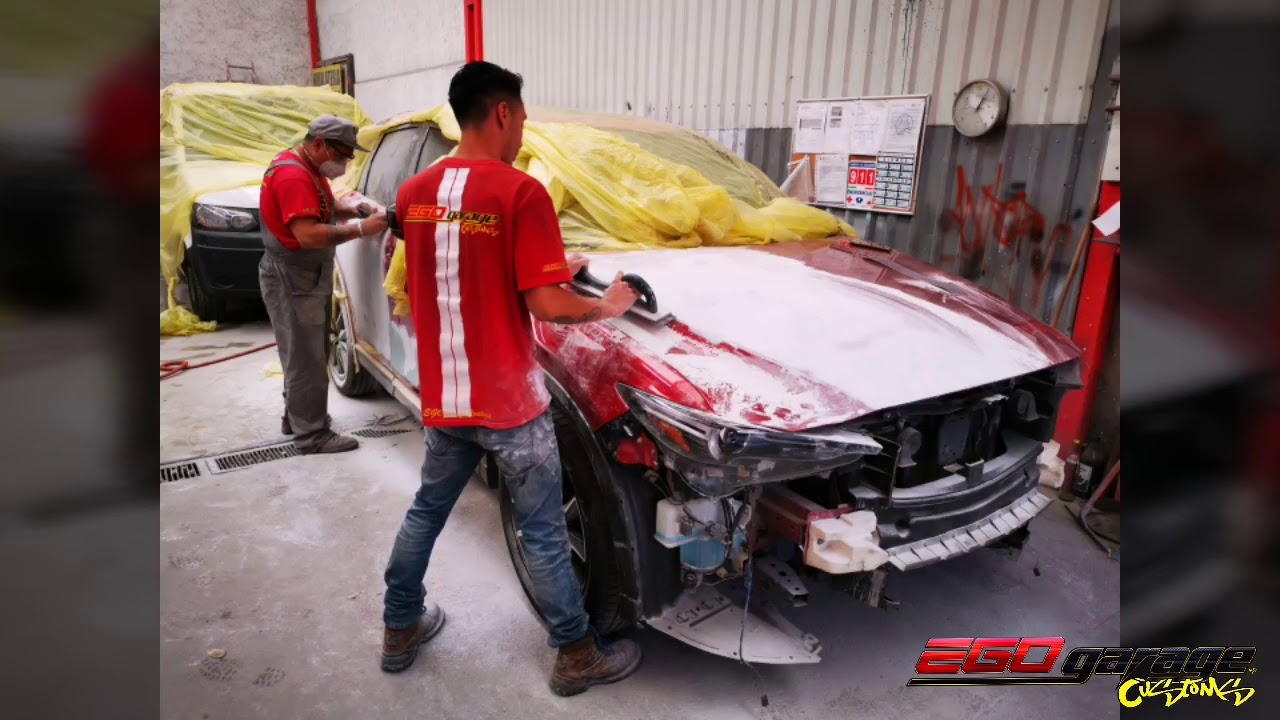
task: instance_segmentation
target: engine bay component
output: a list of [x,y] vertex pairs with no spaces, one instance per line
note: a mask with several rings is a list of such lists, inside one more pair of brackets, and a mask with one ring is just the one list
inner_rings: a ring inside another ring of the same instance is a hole
[[668,498],[657,502],[655,525],[655,539],[666,548],[679,548],[682,568],[699,573],[711,573],[716,571],[732,556],[741,554],[746,543],[745,522],[741,522],[743,504],[736,500],[719,501],[706,498],[698,498],[681,503]]
[[820,519],[811,522],[808,529],[804,560],[807,565],[835,574],[870,571],[889,561],[889,555],[879,544],[876,513],[869,511],[855,511],[833,518]]
[[807,604],[809,593],[804,583],[796,573],[785,563],[775,557],[758,557],[753,560],[771,583],[780,589],[788,596],[793,607],[800,607]]

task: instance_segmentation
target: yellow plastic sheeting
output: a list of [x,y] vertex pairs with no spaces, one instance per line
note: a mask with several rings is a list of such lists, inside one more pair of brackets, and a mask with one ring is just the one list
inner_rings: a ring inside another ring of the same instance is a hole
[[397,316],[408,316],[411,312],[407,290],[407,267],[405,253],[405,242],[398,241],[394,250],[393,255],[384,284],[385,291],[396,303],[392,313]]
[[260,185],[263,173],[274,156],[302,140],[309,122],[319,115],[330,114],[349,119],[364,127],[370,121],[353,98],[324,87],[269,86],[235,83],[172,84],[160,92],[160,179],[160,269],[170,285],[170,308],[161,319],[161,334],[183,334],[214,329],[211,324],[195,324],[193,313],[177,313],[172,291],[184,256],[186,237],[190,231],[190,214],[194,200],[203,193]]
[[[656,248],[753,245],[844,235],[857,238],[855,229],[828,213],[787,198],[760,170],[708,138],[671,125],[635,118],[530,108],[522,150],[514,165],[546,185],[558,212],[567,250],[600,252]],[[373,148],[383,133],[407,123],[435,122],[447,138],[457,141],[461,133],[448,105],[426,111],[404,114],[382,124],[361,129],[360,144]],[[399,243],[383,286],[396,301],[396,315],[408,313],[403,245]],[[356,158],[360,163],[338,182],[341,190],[355,189],[368,159]]]
[[160,313],[160,335],[185,336],[205,332],[210,332],[216,330],[216,321],[201,321],[193,312],[182,306],[175,303],[170,299],[171,307]]

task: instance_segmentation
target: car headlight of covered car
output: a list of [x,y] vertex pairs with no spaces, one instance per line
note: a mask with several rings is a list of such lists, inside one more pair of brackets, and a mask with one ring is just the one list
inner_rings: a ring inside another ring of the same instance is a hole
[[252,213],[245,211],[213,205],[196,204],[194,210],[195,224],[202,228],[213,230],[221,230],[248,231],[257,229],[258,221]]
[[775,482],[817,473],[843,466],[861,456],[880,453],[882,446],[868,434],[841,429],[798,432],[786,432],[738,424],[655,396],[626,385],[618,385],[619,392],[634,416],[662,448],[667,465],[678,472],[692,489],[701,494],[713,497],[728,495],[748,485]]

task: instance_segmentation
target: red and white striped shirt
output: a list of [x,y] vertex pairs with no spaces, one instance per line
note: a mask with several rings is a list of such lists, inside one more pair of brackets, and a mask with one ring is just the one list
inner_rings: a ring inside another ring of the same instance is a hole
[[408,180],[398,192],[397,211],[404,228],[409,294],[418,343],[420,391],[424,426],[480,426],[506,430],[530,422],[546,410],[550,399],[535,357],[532,324],[522,293],[533,288],[571,281],[555,209],[548,193],[537,180],[501,162],[446,159]]

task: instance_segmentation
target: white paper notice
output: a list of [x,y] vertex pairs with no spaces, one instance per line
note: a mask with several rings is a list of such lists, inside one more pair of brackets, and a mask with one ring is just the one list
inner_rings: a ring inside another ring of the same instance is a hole
[[816,169],[816,203],[845,205],[846,194],[848,163],[847,155],[841,154],[821,154],[817,156]]
[[1099,217],[1095,219],[1092,223],[1097,230],[1102,233],[1104,237],[1113,235],[1120,230],[1120,204],[1118,201]]
[[827,122],[824,134],[823,153],[849,155],[849,134],[854,102],[833,102],[828,105]]
[[887,118],[886,114],[887,106],[881,101],[861,101],[853,103],[849,133],[849,153],[854,155],[873,156],[878,153],[882,143]]
[[880,147],[880,152],[907,153],[916,154],[923,118],[925,103],[924,99],[893,100],[885,104],[887,117],[885,134]]
[[828,104],[824,102],[797,103],[796,114],[796,124],[794,136],[794,153],[802,154],[817,153],[823,152],[825,123]]

